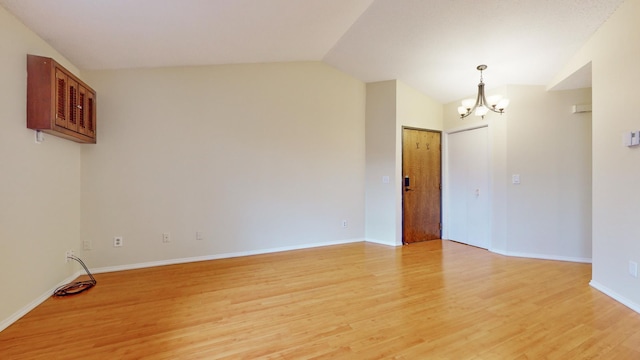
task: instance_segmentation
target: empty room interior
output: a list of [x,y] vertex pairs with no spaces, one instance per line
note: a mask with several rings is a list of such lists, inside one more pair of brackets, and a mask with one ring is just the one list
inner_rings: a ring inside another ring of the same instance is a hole
[[[640,359],[640,190],[640,114],[624,105],[640,85],[640,0],[538,1],[359,0],[157,1],[0,0],[0,168],[0,287],[0,359],[305,359],[310,358],[393,359]],[[97,280],[77,295],[53,296],[59,286]]]

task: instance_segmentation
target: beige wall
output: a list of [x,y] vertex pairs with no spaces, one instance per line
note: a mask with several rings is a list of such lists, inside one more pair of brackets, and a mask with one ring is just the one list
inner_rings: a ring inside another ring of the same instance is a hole
[[627,0],[621,6],[594,35],[558,75],[559,81],[591,61],[592,67],[593,103],[593,274],[592,285],[640,312],[640,279],[630,276],[628,270],[629,260],[640,264],[640,233],[637,228],[640,215],[640,193],[637,188],[640,183],[640,147],[629,148],[622,145],[622,132],[640,130],[640,120],[633,110],[633,106],[637,101],[637,89],[640,82],[640,25],[638,21],[640,14],[640,0]]
[[[516,105],[510,109],[507,139],[507,253],[534,255],[542,257],[587,261],[591,260],[591,113],[572,113],[573,104],[591,104],[591,89],[546,92],[543,87],[531,86],[509,86],[508,93]],[[521,174],[521,185],[514,185],[509,182],[511,174]]]
[[[572,104],[591,104],[591,90],[585,89],[547,92],[543,86],[510,85],[498,91],[511,100],[511,105],[505,115],[491,114],[484,120],[473,115],[461,121],[456,114],[457,102],[445,105],[445,121],[447,132],[469,126],[489,125],[491,160],[491,205],[492,209],[491,250],[510,255],[579,261],[589,261],[591,257],[591,113],[572,114]],[[520,174],[521,184],[515,185],[511,183],[511,174]]]
[[[434,130],[442,130],[442,105],[411,87],[397,80],[367,84],[366,127],[367,160],[366,191],[366,237],[368,241],[377,242],[390,245],[402,245],[402,127],[406,126]],[[390,180],[388,184],[382,183],[382,176],[389,176]]]
[[26,57],[28,53],[52,57],[77,74],[77,69],[70,64],[59,54],[7,12],[0,6],[0,93],[0,166],[2,174],[0,178],[0,286],[3,290],[0,300],[0,330],[6,327],[17,317],[38,303],[37,299],[46,298],[55,287],[77,270],[76,264],[65,262],[65,252],[70,249],[79,252],[80,191],[80,144],[47,135],[43,143],[35,144],[33,131],[26,128]]
[[[396,127],[396,108],[397,88],[396,81],[383,81],[385,82],[368,83],[366,89],[366,201],[365,220],[366,232],[365,237],[369,241],[392,245],[396,245],[397,236],[396,231],[397,224],[396,213],[397,183],[399,179],[396,168],[396,139],[395,135]],[[383,176],[389,176],[389,183],[382,183]]]
[[[82,148],[82,239],[92,241],[92,250],[84,252],[93,267],[107,267],[226,254],[233,254],[364,240],[364,186],[365,154],[364,131],[365,88],[363,83],[322,63],[308,62],[86,72],[86,77],[99,94],[99,138],[97,146]],[[124,236],[123,248],[112,247],[113,236]],[[161,235],[166,232],[171,233],[171,243],[163,243]],[[196,240],[196,232],[203,232],[204,240]],[[348,220],[348,228],[342,228],[341,220]]]

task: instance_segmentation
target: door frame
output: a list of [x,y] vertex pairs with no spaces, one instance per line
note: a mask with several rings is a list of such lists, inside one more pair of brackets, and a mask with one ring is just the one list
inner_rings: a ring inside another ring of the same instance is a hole
[[440,134],[440,222],[441,226],[440,231],[440,238],[442,238],[444,228],[443,217],[443,191],[444,187],[443,180],[443,149],[444,131],[438,130],[408,126],[402,126],[400,135],[401,141],[401,166],[400,183],[401,215],[401,219],[402,223],[401,230],[402,245],[407,245],[404,238],[405,215],[404,212],[404,186],[402,186],[405,174],[404,163],[405,154],[404,153],[404,129],[431,132]]

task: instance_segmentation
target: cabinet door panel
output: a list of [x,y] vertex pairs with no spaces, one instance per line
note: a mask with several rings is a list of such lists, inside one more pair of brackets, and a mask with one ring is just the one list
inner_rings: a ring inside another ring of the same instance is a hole
[[87,91],[82,85],[78,85],[78,98],[77,109],[78,117],[77,115],[78,123],[78,132],[82,134],[87,134],[87,120],[86,122],[87,114]]
[[79,114],[78,107],[80,106],[78,103],[78,82],[72,79],[68,79],[68,97],[69,111],[69,115],[66,128],[73,131],[78,132],[78,124],[79,120],[78,118]]
[[68,102],[68,78],[66,74],[57,67],[55,70],[55,94],[56,98],[55,103],[55,124],[66,128],[69,111]]

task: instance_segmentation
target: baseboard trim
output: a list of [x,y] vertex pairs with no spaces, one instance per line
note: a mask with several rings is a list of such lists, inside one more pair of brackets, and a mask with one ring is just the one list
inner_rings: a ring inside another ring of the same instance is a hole
[[402,245],[399,245],[394,242],[390,242],[381,240],[373,239],[366,239],[365,241],[367,242],[374,243],[382,245],[397,247]]
[[542,260],[565,261],[569,262],[586,263],[592,263],[592,259],[590,258],[571,257],[551,255],[531,253],[526,253],[505,251],[498,249],[493,248],[488,250],[495,253],[506,256],[527,258],[538,259]]
[[153,267],[170,265],[194,262],[206,261],[230,258],[264,254],[287,251],[313,248],[327,246],[363,242],[363,239],[347,239],[342,240],[308,244],[273,248],[255,250],[239,252],[218,254],[184,258],[171,259],[132,264],[95,268],[89,269],[93,273],[103,273],[130,270]]
[[53,295],[53,293],[58,287],[71,282],[84,273],[83,269],[78,271],[72,275],[71,275],[56,285],[45,292],[37,298],[7,318],[0,322],[0,332],[7,328],[22,317],[34,309],[41,304],[46,300]]
[[626,306],[635,312],[640,313],[640,304],[634,302],[621,295],[607,287],[597,282],[598,281],[591,280],[589,284],[592,287],[608,296]]

